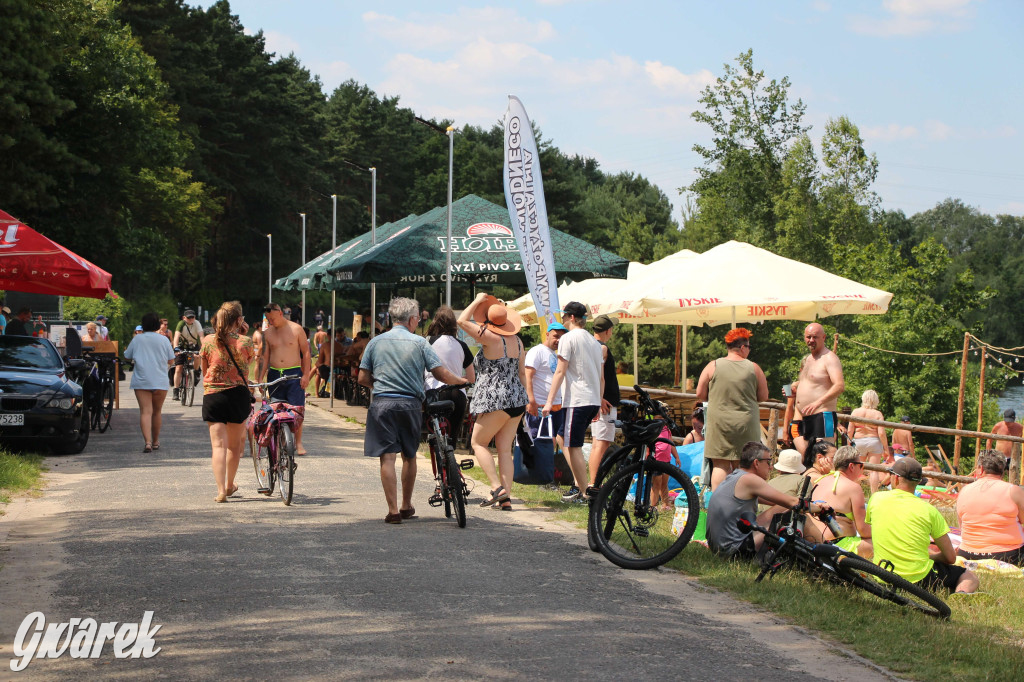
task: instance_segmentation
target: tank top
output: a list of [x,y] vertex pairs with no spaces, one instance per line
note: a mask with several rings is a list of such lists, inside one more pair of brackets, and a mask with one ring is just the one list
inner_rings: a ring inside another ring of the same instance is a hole
[[980,554],[1004,552],[1016,549],[1024,544],[1024,533],[1018,518],[1019,509],[1010,496],[1014,486],[1008,482],[991,479],[982,479],[966,486],[958,496],[957,511],[961,524],[961,549],[968,552]]
[[735,553],[748,535],[736,526],[736,521],[743,515],[752,520],[756,519],[757,505],[757,497],[742,501],[734,496],[737,481],[748,472],[737,468],[721,483],[711,496],[707,513],[707,539],[709,548],[714,552],[726,556],[730,556]]
[[[603,367],[604,381],[604,390],[603,399],[608,400],[614,408],[618,406],[621,399],[620,392],[613,355],[609,347]],[[608,346],[601,344],[606,348]]]
[[502,410],[523,407],[528,401],[526,391],[519,377],[519,356],[508,357],[506,339],[502,337],[503,350],[504,356],[496,359],[486,359],[482,350],[475,356],[474,365],[476,376],[476,384],[470,408],[471,413],[475,415]]

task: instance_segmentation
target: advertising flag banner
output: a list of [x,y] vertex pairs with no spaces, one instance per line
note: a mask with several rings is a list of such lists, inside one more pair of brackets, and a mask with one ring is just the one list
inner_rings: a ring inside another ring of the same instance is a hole
[[559,310],[557,281],[542,182],[538,151],[529,118],[522,103],[517,97],[510,95],[504,121],[505,137],[503,173],[505,196],[512,228],[519,250],[528,285],[538,317],[550,323],[556,320],[554,314]]

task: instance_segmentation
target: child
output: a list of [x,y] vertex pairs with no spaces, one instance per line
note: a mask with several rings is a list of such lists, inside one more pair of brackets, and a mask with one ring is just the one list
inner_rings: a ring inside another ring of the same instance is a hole
[[[673,506],[669,499],[668,482],[669,478],[668,474],[659,474],[653,478],[650,507],[658,507],[663,511],[671,510]],[[675,447],[667,443],[659,442],[655,444],[654,456],[657,461],[668,462],[674,457],[676,466],[681,468],[681,460]],[[662,439],[671,441],[671,433],[666,425],[658,436]]]

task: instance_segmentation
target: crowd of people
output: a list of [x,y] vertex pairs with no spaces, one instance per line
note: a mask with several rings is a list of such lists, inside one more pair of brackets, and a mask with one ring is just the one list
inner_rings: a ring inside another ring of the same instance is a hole
[[[214,333],[206,335],[187,309],[172,336],[165,319],[148,314],[125,353],[137,365],[131,386],[138,397],[146,452],[159,449],[160,409],[169,386],[167,366],[178,364],[173,348],[197,348],[204,378],[203,418],[209,426],[218,503],[237,492],[236,475],[250,403],[249,381],[296,376],[276,389],[272,399],[303,408],[309,382],[315,395],[326,395],[331,370],[352,377],[371,392],[363,455],[378,459],[389,525],[416,518],[413,497],[425,391],[434,389],[456,406],[450,422],[461,425],[468,411],[474,416],[470,443],[490,486],[480,506],[511,511],[513,481],[552,482],[556,451],[562,450],[573,480],[563,502],[589,504],[600,463],[615,437],[616,410],[620,402],[615,359],[607,345],[618,321],[602,314],[588,324],[588,307],[574,300],[559,310],[561,321],[548,324],[540,343],[528,349],[520,338],[520,315],[492,296],[481,293],[459,315],[444,305],[431,317],[414,299],[394,298],[381,319],[391,325],[371,339],[365,331],[350,339],[343,328],[332,338],[319,326],[313,338],[275,303],[265,305],[263,323],[251,337],[239,303],[227,302],[214,315]],[[726,557],[754,559],[764,538],[740,532],[735,521],[742,516],[768,527],[779,514],[800,507],[798,493],[805,484],[811,491],[805,533],[811,541],[830,542],[870,560],[890,562],[900,576],[929,588],[970,593],[978,588],[977,575],[956,564],[957,556],[972,560],[991,558],[1024,566],[1024,489],[1003,481],[1011,444],[998,439],[978,456],[973,482],[961,491],[955,512],[961,535],[951,537],[949,525],[935,507],[914,494],[929,473],[917,462],[911,429],[887,429],[857,419],[884,421],[876,391],[865,391],[846,428],[838,419],[837,400],[846,388],[840,360],[826,345],[823,326],[812,322],[802,336],[808,351],[790,388],[792,412],[783,430],[788,447],[775,458],[763,442],[759,404],[769,397],[764,371],[751,360],[753,333],[740,327],[725,334],[727,354],[704,367],[696,388],[698,402],[684,444],[703,441],[710,472],[706,538],[712,551]],[[992,433],[1020,435],[1021,426],[1009,410]],[[814,516],[825,509],[836,513],[838,533]],[[530,462],[524,461],[516,439],[526,437],[531,449]],[[659,484],[654,501],[666,507],[669,493]],[[475,355],[459,336],[459,329],[480,349]],[[886,465],[886,472],[865,472],[867,463]],[[299,429],[295,432],[298,454],[305,454]],[[591,432],[589,458],[584,457],[585,435]],[[656,455],[667,460],[675,453],[667,447]],[[99,322],[86,333],[101,334]],[[476,384],[469,400],[465,385]],[[177,386],[181,366],[172,375]]]

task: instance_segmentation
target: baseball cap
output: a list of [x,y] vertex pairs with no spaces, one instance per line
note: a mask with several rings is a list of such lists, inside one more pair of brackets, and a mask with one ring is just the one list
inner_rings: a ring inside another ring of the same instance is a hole
[[573,301],[565,305],[563,309],[558,312],[567,314],[580,319],[587,317],[587,309],[583,304],[575,301]]
[[596,332],[603,332],[612,328],[618,324],[618,320],[603,314],[595,318],[593,324],[593,330]]
[[565,326],[558,322],[553,322],[547,325],[547,331],[569,331]]
[[901,422],[905,422],[909,423],[911,420],[909,415],[904,415],[900,417]]
[[183,314],[184,317],[195,317],[195,313],[194,311],[190,309],[186,309]]
[[891,473],[912,482],[920,483],[924,483],[928,480],[923,476],[923,470],[921,464],[915,459],[911,457],[905,457],[895,462],[888,470]]
[[778,460],[775,464],[773,468],[785,473],[800,473],[804,471],[802,464],[802,456],[797,450],[791,449],[785,449],[780,452]]
[[1003,412],[1004,420],[1011,420],[1011,421],[1016,419],[1015,411],[1012,409],[1007,409]]
[[105,321],[108,319],[105,315],[101,314],[96,316],[96,321]]
[[135,331],[143,331],[143,327],[141,325],[137,325],[135,329]]

